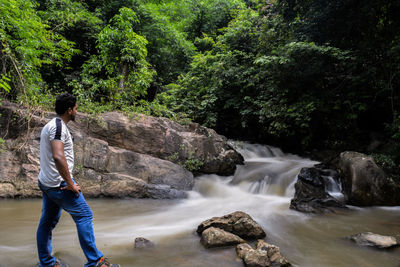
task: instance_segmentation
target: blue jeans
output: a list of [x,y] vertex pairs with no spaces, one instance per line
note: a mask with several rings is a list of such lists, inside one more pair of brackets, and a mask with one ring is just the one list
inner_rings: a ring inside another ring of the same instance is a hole
[[41,219],[37,231],[37,244],[39,259],[39,267],[46,267],[53,266],[56,259],[51,255],[52,251],[52,232],[59,220],[63,209],[71,215],[76,225],[80,244],[83,251],[88,261],[85,265],[85,267],[94,266],[103,255],[96,247],[95,238],[92,220],[94,215],[86,202],[82,194],[79,196],[75,193],[69,190],[61,190],[60,187],[67,186],[64,181],[59,188],[50,188],[43,185],[39,182],[39,187],[42,191],[43,199]]

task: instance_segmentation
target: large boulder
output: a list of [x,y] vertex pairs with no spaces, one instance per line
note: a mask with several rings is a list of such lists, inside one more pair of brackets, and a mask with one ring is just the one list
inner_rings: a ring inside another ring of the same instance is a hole
[[[25,157],[24,151],[28,149],[22,147],[17,151],[12,151],[1,148],[0,155],[0,198],[29,197],[37,197],[42,195],[37,186],[37,177],[39,173],[39,164],[35,161],[33,156]],[[37,142],[34,140],[30,140],[24,145],[29,146]],[[15,145],[14,141],[10,141],[6,142],[6,147]]]
[[364,233],[361,233],[347,237],[349,239],[355,242],[359,245],[362,246],[366,246],[378,248],[389,248],[397,246],[399,246],[400,244],[396,238],[392,236],[385,236],[368,232]]
[[119,112],[108,112],[95,119],[81,115],[79,119],[80,128],[86,128],[86,131],[95,137],[107,141],[110,145],[127,149],[138,153],[147,154],[155,157],[178,162],[196,161],[200,162],[198,171],[205,173],[214,173],[222,175],[230,175],[234,173],[237,164],[243,164],[243,157],[232,148],[227,142],[226,138],[217,134],[214,130],[202,127],[196,123],[192,123],[188,125],[182,125],[165,118],[157,118],[144,115],[137,115],[131,118]]
[[219,247],[223,247],[236,245],[241,243],[245,243],[246,241],[236,235],[223,230],[218,228],[217,228],[212,227],[208,228],[202,232],[201,240],[200,241],[203,246],[207,248]]
[[244,266],[259,267],[269,267],[267,266],[285,267],[292,266],[282,255],[279,248],[276,246],[269,244],[262,240],[258,240],[256,244],[256,249],[253,249],[250,245],[246,244],[239,244],[236,248],[236,252],[238,257],[243,260]]
[[[214,131],[195,124],[183,126],[163,118],[154,118],[142,115],[132,118],[116,112],[106,113],[103,117],[96,118],[83,114],[79,114],[75,122],[71,121],[68,126],[74,139],[75,163],[73,177],[81,186],[85,195],[89,197],[98,197],[102,196],[115,197],[158,198],[181,198],[186,196],[186,191],[191,190],[194,183],[193,174],[182,167],[183,160],[192,160],[197,159],[203,163],[203,172],[233,173],[236,163],[242,163],[242,157],[228,145],[224,137],[217,135]],[[41,129],[56,114],[29,110],[13,103],[5,102],[0,107],[1,136],[6,139],[6,145],[0,149],[0,197],[36,197],[42,195],[37,186],[37,179],[40,169],[39,147]]]
[[264,238],[266,235],[264,231],[260,225],[255,221],[251,217],[251,216],[245,213],[240,211],[235,212],[221,217],[214,217],[208,220],[204,221],[199,225],[197,229],[197,233],[201,234],[205,229],[212,227],[219,228],[239,236],[242,238],[256,239],[257,238]]
[[330,181],[327,181],[328,177],[336,176],[334,170],[324,169],[318,166],[308,168],[302,168],[299,174],[295,187],[295,194],[290,204],[290,208],[298,211],[310,213],[318,213],[333,212],[336,208],[346,209],[346,206],[326,192],[327,184]]
[[340,154],[339,169],[343,178],[343,191],[347,198],[347,202],[352,205],[361,206],[382,205],[393,206],[400,205],[400,185],[396,183],[385,174],[383,170],[379,168],[372,157],[358,152],[344,152]]

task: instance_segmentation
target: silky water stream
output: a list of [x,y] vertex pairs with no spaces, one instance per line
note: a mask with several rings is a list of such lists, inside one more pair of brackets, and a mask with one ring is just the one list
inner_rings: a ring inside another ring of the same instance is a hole
[[[344,238],[349,235],[369,231],[385,235],[395,235],[400,233],[400,207],[382,207],[362,208],[350,207],[349,211],[339,213],[322,215],[308,215],[288,209],[290,200],[293,196],[296,177],[302,167],[313,166],[316,162],[293,155],[283,153],[279,149],[260,145],[240,144],[239,150],[245,158],[245,165],[239,166],[234,176],[224,177],[213,175],[204,175],[196,178],[195,186],[187,199],[179,200],[119,199],[92,199],[87,200],[94,213],[94,223],[98,247],[109,258],[125,267],[142,266],[243,266],[242,262],[237,260],[234,248],[225,248],[208,250],[202,247],[195,231],[199,223],[206,219],[240,210],[249,214],[263,227],[267,234],[266,241],[279,246],[283,255],[294,265],[303,267],[318,266],[372,266],[400,266],[400,248],[381,251],[357,246]],[[0,267],[37,266],[37,259],[35,234],[41,208],[41,200],[0,200]],[[64,213],[53,234],[53,247],[56,256],[65,260],[72,267],[84,266],[85,259],[79,245],[74,223],[68,214]],[[156,243],[156,247],[151,249],[133,249],[134,237],[144,237]],[[333,182],[329,189],[334,195],[340,197],[340,187]]]

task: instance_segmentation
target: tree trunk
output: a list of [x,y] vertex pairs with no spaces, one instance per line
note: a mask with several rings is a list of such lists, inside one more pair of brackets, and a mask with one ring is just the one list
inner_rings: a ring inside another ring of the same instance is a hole
[[120,73],[122,76],[120,80],[118,86],[120,94],[125,88],[125,82],[128,76],[128,64],[123,62],[121,62],[120,65]]

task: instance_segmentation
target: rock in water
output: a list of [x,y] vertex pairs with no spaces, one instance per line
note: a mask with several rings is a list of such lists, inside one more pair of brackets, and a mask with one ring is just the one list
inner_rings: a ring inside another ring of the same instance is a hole
[[266,267],[271,265],[270,261],[269,260],[267,251],[260,250],[256,250],[252,249],[253,250],[249,250],[245,255],[243,259],[245,266],[256,267]]
[[204,221],[199,225],[197,229],[197,233],[201,234],[205,230],[208,228],[213,227],[219,228],[231,233],[239,236],[242,238],[251,238],[249,239],[263,238],[267,235],[259,224],[251,218],[251,216],[245,213],[240,211],[235,212],[221,217],[214,217],[208,220]]
[[315,167],[310,168],[302,168],[298,176],[297,181],[295,185],[295,193],[294,197],[291,201],[290,208],[298,211],[312,213],[318,213],[331,212],[335,210],[332,208],[339,208],[346,209],[346,206],[336,199],[330,195],[325,191],[325,182],[323,177],[326,172],[325,170]]
[[253,249],[250,245],[246,244],[241,244],[236,247],[236,252],[238,257],[241,258],[246,266],[259,267],[265,267],[269,266],[280,267],[288,267],[292,265],[281,255],[279,248],[273,245],[269,244],[262,240],[258,240],[256,245],[256,249]]
[[263,240],[258,240],[256,244],[256,249],[258,250],[267,251],[268,256],[271,263],[271,266],[286,266],[284,267],[291,266],[291,265],[282,255],[280,251],[279,247],[275,246],[276,245],[269,244]]
[[253,249],[250,245],[246,243],[241,243],[243,244],[240,244],[236,246],[236,250],[237,256],[241,259],[243,259],[246,254],[251,250],[253,250]]
[[138,238],[135,238],[134,244],[134,248],[151,248],[155,247],[155,244],[151,241],[145,238],[141,237],[136,237]]
[[242,243],[243,243],[247,242],[236,235],[235,235],[218,228],[211,227],[202,232],[201,241],[200,239],[201,244],[207,248],[220,247],[230,246],[235,245]]
[[396,238],[392,236],[385,236],[368,232],[364,233],[361,233],[347,237],[351,240],[357,243],[358,245],[363,246],[369,246],[379,248],[389,248],[400,245]]
[[339,169],[343,178],[343,190],[347,198],[349,204],[359,206],[384,205],[395,206],[400,205],[400,186],[397,184],[384,173],[382,169],[378,167],[372,157],[358,152],[344,152],[340,154]]

